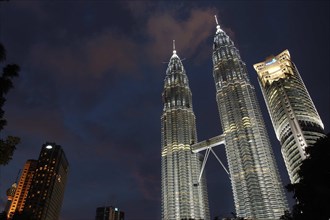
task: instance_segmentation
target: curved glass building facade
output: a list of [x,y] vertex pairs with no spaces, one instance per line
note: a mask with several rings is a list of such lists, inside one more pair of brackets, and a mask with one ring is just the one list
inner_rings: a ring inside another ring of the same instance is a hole
[[161,141],[162,149],[161,153],[162,193],[162,220],[169,220],[196,219],[210,220],[209,212],[207,191],[205,177],[203,176],[201,182],[197,184],[201,168],[201,155],[192,153],[190,145],[197,142],[197,135],[196,130],[195,117],[192,106],[192,96],[187,77],[182,62],[174,50],[166,71],[166,76],[164,81],[163,102],[164,106],[161,118]]
[[245,64],[241,59],[239,52],[233,42],[225,32],[217,24],[217,30],[214,38],[213,47],[213,72],[216,88],[216,98],[222,127],[225,137],[225,145],[235,205],[237,216],[249,219],[279,219],[288,208],[282,185],[262,116],[256,97],[254,88],[249,81]]
[[301,162],[306,157],[305,152],[306,147],[314,144],[316,140],[324,135],[323,124],[296,67],[292,61],[288,49],[276,56],[271,56],[263,62],[255,64],[254,67],[257,72],[260,86],[263,93],[276,135],[281,144],[281,150],[289,175],[291,182],[295,183],[299,181],[298,172]]

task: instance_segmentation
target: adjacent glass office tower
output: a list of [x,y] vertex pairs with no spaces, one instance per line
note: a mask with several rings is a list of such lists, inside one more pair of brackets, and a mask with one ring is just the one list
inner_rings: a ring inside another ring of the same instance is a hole
[[235,47],[233,42],[218,24],[213,45],[213,74],[216,86],[216,97],[223,131],[225,135],[225,145],[235,203],[236,212],[239,217],[243,217],[251,219],[278,219],[288,208],[282,185],[269,140],[259,106],[256,97],[254,88],[249,81],[245,64],[241,59],[238,49]]
[[257,72],[260,86],[264,96],[277,138],[283,147],[281,149],[291,182],[295,183],[299,181],[298,172],[301,162],[306,157],[305,152],[305,147],[312,145],[316,142],[316,140],[324,135],[323,124],[296,67],[292,61],[288,49],[276,56],[271,56],[263,62],[255,64],[254,67]]
[[67,177],[69,165],[64,152],[62,148],[54,143],[45,143],[42,147],[36,168],[29,191],[23,211],[33,216],[33,219],[38,220],[58,220],[60,216],[60,212],[62,204]]
[[124,220],[125,213],[119,209],[115,207],[111,206],[106,206],[102,207],[98,207],[96,210],[96,215],[95,220]]
[[201,168],[201,159],[199,154],[195,154],[191,152],[190,145],[197,142],[197,138],[195,121],[195,117],[192,106],[192,96],[187,77],[182,62],[174,50],[167,69],[164,83],[163,100],[164,107],[161,119],[161,139],[162,149],[161,153],[162,179],[162,220],[169,220],[196,219],[210,220],[206,184],[204,176],[199,184],[197,184]]

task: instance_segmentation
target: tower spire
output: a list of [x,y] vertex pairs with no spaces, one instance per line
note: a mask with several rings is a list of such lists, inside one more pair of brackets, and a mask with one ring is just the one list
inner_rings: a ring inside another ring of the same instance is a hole
[[175,40],[173,40],[173,54],[176,54],[175,44]]
[[220,26],[218,22],[217,16],[215,15],[214,15],[217,26],[216,25],[217,30],[216,34],[217,33],[221,30]]
[[214,15],[215,19],[217,25],[219,25],[218,22],[217,17],[218,16]]

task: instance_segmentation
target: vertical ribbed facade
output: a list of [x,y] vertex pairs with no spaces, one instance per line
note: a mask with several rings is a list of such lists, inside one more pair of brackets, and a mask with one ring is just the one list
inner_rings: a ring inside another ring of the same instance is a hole
[[162,219],[166,220],[199,219],[210,220],[209,212],[207,192],[205,177],[203,175],[201,183],[197,184],[201,168],[201,155],[192,153],[189,145],[197,142],[197,135],[196,130],[195,117],[192,106],[192,96],[187,77],[182,62],[174,50],[166,71],[166,76],[164,81],[163,102],[164,106],[161,118],[161,142],[162,148],[161,152],[162,194]]
[[323,124],[296,67],[292,61],[288,49],[276,56],[272,56],[265,61],[254,65],[255,70],[257,71],[259,83],[270,115],[277,138],[281,144],[281,150],[289,175],[291,182],[295,183],[299,182],[298,170],[302,161],[306,157],[305,152],[306,147],[314,144],[318,138],[324,136]]
[[15,183],[17,182],[13,183],[11,187],[6,191],[7,198],[7,202],[4,210],[7,214],[12,203],[13,199],[14,198],[17,187],[17,183]]
[[213,74],[216,86],[216,98],[222,127],[225,137],[225,142],[226,154],[230,173],[236,211],[238,216],[253,219],[279,219],[288,208],[282,184],[261,113],[256,97],[254,88],[249,81],[245,64],[241,59],[238,49],[234,45],[233,41],[229,37],[218,25],[213,44]]
[[16,212],[22,212],[24,208],[27,196],[31,186],[33,177],[37,166],[37,160],[29,160],[25,163],[22,174],[19,181],[14,197],[9,210],[8,213],[7,218],[11,220],[15,213]]

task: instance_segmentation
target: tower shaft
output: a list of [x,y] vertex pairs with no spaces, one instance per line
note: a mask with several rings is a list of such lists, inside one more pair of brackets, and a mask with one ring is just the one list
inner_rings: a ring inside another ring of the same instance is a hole
[[197,137],[195,121],[195,116],[192,107],[192,97],[186,74],[181,61],[174,50],[173,56],[171,58],[166,73],[163,95],[163,100],[164,106],[163,113],[161,117],[162,139],[162,150],[161,154],[162,158],[162,220],[169,220],[194,219],[210,219],[209,214],[208,202],[205,178],[204,175],[201,182],[197,187],[195,184],[198,180],[201,168],[201,159],[199,154],[191,153],[190,144],[197,142]]
[[279,174],[259,106],[256,97],[254,88],[249,81],[245,64],[241,59],[239,52],[232,41],[224,31],[218,25],[216,34],[214,38],[213,53],[213,74],[216,86],[216,96],[221,123],[225,138],[226,154],[231,177],[231,181],[237,215],[240,217],[256,219],[278,219],[284,212],[288,208]]

